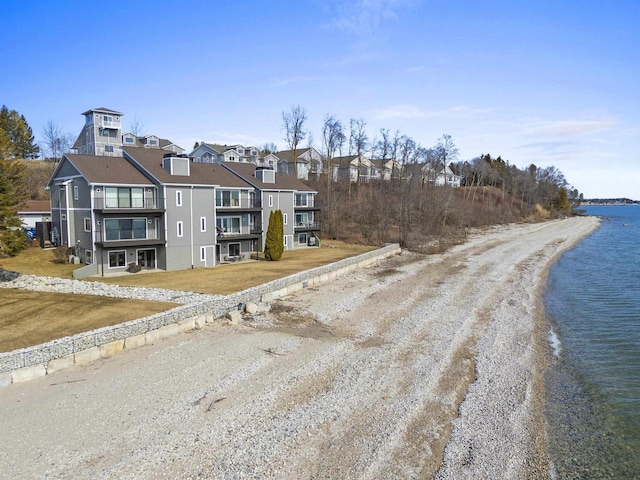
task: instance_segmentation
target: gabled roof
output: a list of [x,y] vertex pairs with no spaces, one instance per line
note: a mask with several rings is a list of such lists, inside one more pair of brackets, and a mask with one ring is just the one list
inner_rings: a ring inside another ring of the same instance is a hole
[[30,200],[25,202],[23,206],[18,213],[28,214],[45,213],[50,213],[51,209],[50,200]]
[[352,165],[357,167],[357,161],[359,156],[361,159],[361,163],[366,165],[370,165],[371,161],[363,155],[357,156],[359,155],[346,155],[348,156],[335,157],[333,160],[334,166],[337,165],[341,168],[348,168]]
[[120,112],[115,111],[104,107],[101,107],[97,108],[91,109],[83,113],[82,114],[82,115],[86,115],[90,113],[95,112],[105,113],[122,116],[124,115]]
[[163,168],[162,160],[167,151],[156,149],[143,149],[132,147],[124,147],[123,150],[126,156],[132,159],[159,182],[167,184],[202,185],[217,185],[230,188],[250,188],[249,184],[218,164],[190,162],[190,176],[184,176],[173,175]]
[[314,192],[315,190],[305,184],[292,176],[282,173],[275,173],[275,183],[264,183],[255,177],[255,172],[258,167],[254,164],[250,163],[224,162],[221,165],[232,171],[257,188],[263,190],[289,190]]
[[[293,161],[293,150],[284,150],[274,153],[281,161],[292,163]],[[311,149],[309,148],[303,148],[295,150],[298,158]],[[305,160],[307,159],[302,159]]]
[[152,185],[151,181],[141,173],[130,163],[124,157],[99,156],[71,154],[65,154],[61,163],[65,161],[69,161],[81,175],[86,179],[89,184],[137,184],[135,185],[145,184]]

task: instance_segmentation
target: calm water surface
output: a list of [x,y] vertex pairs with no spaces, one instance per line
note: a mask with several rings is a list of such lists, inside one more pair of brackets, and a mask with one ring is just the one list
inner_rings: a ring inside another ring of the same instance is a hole
[[547,418],[549,426],[550,449],[555,470],[554,476],[559,479],[596,479],[601,478],[640,479],[640,205],[610,207],[600,206],[586,207],[587,214],[602,217],[601,227],[558,261],[551,269],[544,303],[553,326],[552,337],[558,338],[557,360],[546,376],[547,394]]

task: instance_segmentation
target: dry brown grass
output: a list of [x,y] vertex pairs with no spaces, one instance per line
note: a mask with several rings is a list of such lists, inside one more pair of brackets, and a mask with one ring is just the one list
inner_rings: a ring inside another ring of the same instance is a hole
[[50,249],[44,250],[38,247],[31,247],[14,257],[0,258],[0,268],[21,273],[70,279],[73,278],[73,270],[83,265],[64,264],[54,263],[54,249]]
[[212,268],[141,274],[130,274],[123,276],[99,278],[99,281],[126,286],[137,286],[167,288],[211,294],[217,294],[226,295],[282,277],[364,253],[372,250],[377,247],[343,243],[338,241],[325,242],[323,247],[285,251],[281,260],[276,262],[263,260],[242,262],[217,266]]
[[82,295],[23,291],[11,289],[0,289],[0,352],[9,351],[50,341],[58,338],[140,318],[176,307],[177,304]]

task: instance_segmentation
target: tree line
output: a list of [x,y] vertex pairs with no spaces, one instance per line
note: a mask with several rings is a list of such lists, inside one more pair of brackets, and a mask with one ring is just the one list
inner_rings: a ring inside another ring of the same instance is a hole
[[[322,204],[323,234],[330,238],[347,237],[372,243],[399,242],[404,246],[422,249],[438,248],[464,234],[468,228],[524,220],[535,221],[550,217],[573,214],[583,197],[577,189],[569,187],[564,175],[555,167],[539,168],[532,164],[522,170],[501,157],[482,154],[470,160],[459,160],[459,151],[451,135],[443,134],[433,146],[424,147],[409,136],[383,128],[376,137],[370,140],[364,119],[351,119],[345,124],[334,115],[327,114],[322,125],[319,152],[324,156],[325,166],[321,179],[312,178],[308,181],[318,192],[317,200]],[[354,183],[349,180],[337,181],[333,176],[334,160],[340,156],[369,154],[371,159],[396,160],[397,168],[390,180],[360,181],[360,174]],[[286,144],[295,154],[304,139],[308,138],[307,147],[313,147],[313,135],[305,129],[307,115],[304,107],[296,106],[282,113]],[[461,189],[435,185],[434,176],[446,173],[447,167],[461,179]]]

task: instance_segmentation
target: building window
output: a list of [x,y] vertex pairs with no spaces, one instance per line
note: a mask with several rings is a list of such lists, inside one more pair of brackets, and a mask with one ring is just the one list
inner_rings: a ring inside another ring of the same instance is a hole
[[92,256],[92,251],[90,250],[85,250],[85,263],[88,265],[93,263]]
[[240,234],[240,217],[217,217],[216,222],[217,230],[224,234]]
[[109,251],[109,268],[115,268],[122,267],[126,266],[126,251]]
[[146,239],[146,218],[138,218],[134,219],[104,219],[105,235],[105,239],[108,241],[112,241],[136,239]]
[[308,206],[308,194],[295,194],[295,206],[304,207]]
[[67,219],[66,213],[65,215],[64,213],[60,215],[61,221],[66,221]]
[[176,193],[176,206],[182,206],[182,192],[181,190],[177,190]]
[[283,219],[284,225],[287,225],[288,223],[288,214],[286,213],[283,214]]
[[301,227],[305,227],[310,225],[313,224],[314,220],[313,218],[313,214],[309,212],[302,212],[304,213],[299,213],[295,215],[295,226]]
[[230,243],[228,249],[229,247],[229,256],[240,256],[241,251],[240,248],[240,244],[238,243]]
[[269,207],[273,207],[273,195],[269,195],[268,198],[268,205]]
[[299,233],[298,236],[298,244],[301,245],[306,245],[307,243],[308,238],[308,234],[306,233]]
[[182,221],[178,221],[177,224],[177,236],[179,237],[183,237],[183,223]]
[[285,247],[288,246],[288,240],[287,242],[288,238],[286,234],[283,239],[283,244]]
[[203,262],[207,261],[206,260],[206,247],[200,247],[200,260]]
[[106,208],[143,208],[144,204],[144,194],[142,188],[114,187],[106,187],[105,192]]
[[84,220],[84,231],[86,232],[90,232],[91,230],[91,218],[87,217],[85,217]]
[[134,141],[133,137],[125,137],[125,143],[132,144],[134,143]]
[[240,192],[237,190],[216,190],[216,207],[240,207]]
[[79,189],[77,185],[73,187],[74,195],[74,200],[79,200]]
[[200,226],[201,232],[206,232],[206,217],[200,217]]
[[157,145],[157,140],[153,139],[149,139],[148,144],[151,145]]
[[114,152],[114,148],[113,145],[105,145],[104,150],[106,151],[104,152],[112,153]]

